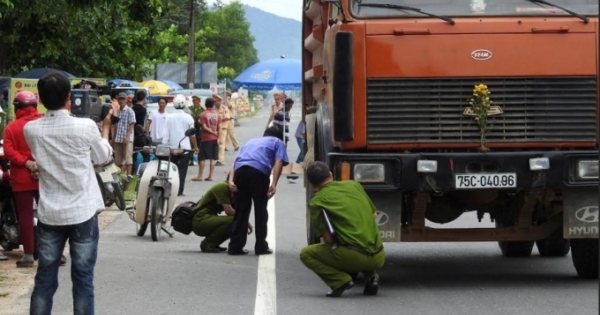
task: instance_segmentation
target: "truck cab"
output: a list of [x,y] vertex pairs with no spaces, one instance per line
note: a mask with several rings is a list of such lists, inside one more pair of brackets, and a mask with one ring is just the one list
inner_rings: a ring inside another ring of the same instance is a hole
[[[306,105],[318,105],[317,114],[303,113],[307,128],[307,158],[327,162],[338,180],[355,180],[361,183],[378,209],[378,222],[384,242],[441,242],[496,241],[504,257],[530,257],[535,244],[542,256],[565,256],[571,251],[576,273],[583,278],[598,277],[598,31],[598,0],[554,0],[540,1],[518,0],[306,0],[303,22],[303,98]],[[438,228],[470,212],[477,213],[480,222],[486,215],[495,225],[488,228]],[[470,102],[479,85],[486,86],[492,106],[479,117]],[[308,243],[319,243],[318,235],[306,221]],[[307,201],[314,194],[307,186]]]

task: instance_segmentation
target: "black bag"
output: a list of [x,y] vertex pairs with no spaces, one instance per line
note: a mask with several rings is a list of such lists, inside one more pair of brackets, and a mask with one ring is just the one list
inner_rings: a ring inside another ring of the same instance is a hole
[[176,207],[172,214],[171,225],[175,231],[179,232],[183,234],[188,235],[192,232],[192,220],[197,211],[196,207],[197,205],[196,203],[189,201],[180,204]]

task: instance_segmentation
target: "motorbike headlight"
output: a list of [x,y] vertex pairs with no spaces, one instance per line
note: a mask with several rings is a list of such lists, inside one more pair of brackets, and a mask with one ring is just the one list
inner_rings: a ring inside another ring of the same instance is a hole
[[383,164],[377,163],[358,163],[354,165],[353,174],[356,181],[361,182],[376,183],[380,183],[385,182],[385,168]]
[[597,179],[599,175],[599,169],[598,160],[579,160],[577,166],[577,173],[579,178],[582,179]]
[[171,151],[169,146],[167,145],[159,145],[156,147],[155,154],[156,156],[163,157],[167,157],[170,155]]

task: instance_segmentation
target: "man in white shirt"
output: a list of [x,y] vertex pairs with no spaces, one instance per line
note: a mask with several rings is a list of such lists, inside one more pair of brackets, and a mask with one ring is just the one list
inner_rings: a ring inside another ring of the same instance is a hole
[[[187,130],[194,127],[194,120],[191,115],[184,112],[184,108],[186,107],[186,101],[184,95],[177,95],[173,101],[173,105],[175,108],[175,112],[171,114],[166,118],[164,131],[163,144],[168,144],[171,149],[182,149],[191,150],[191,145],[193,145],[194,151],[198,154],[198,149],[195,134],[188,138],[185,134]],[[171,162],[175,163],[178,167],[180,182],[178,196],[183,196],[184,187],[186,179],[188,166],[191,155],[189,151],[181,155],[173,155]]]
[[164,134],[164,127],[166,119],[168,115],[165,110],[167,103],[167,98],[161,97],[158,102],[158,110],[150,112],[148,119],[148,123],[146,126],[146,131],[147,135],[149,135],[153,142],[162,142]]
[[111,122],[109,113],[102,123],[102,135],[95,122],[89,119],[69,116],[71,82],[61,73],[53,71],[43,76],[37,83],[39,98],[48,111],[43,118],[27,123],[24,128],[25,139],[36,161],[39,172],[39,185],[38,224],[37,229],[39,257],[34,289],[31,297],[30,314],[50,314],[52,310],[53,297],[58,287],[57,275],[62,253],[68,239],[72,259],[71,274],[73,285],[73,315],[95,314],[93,277],[97,256],[99,233],[97,213],[104,209],[104,203],[92,164],[104,164],[110,161],[113,151],[108,141]]

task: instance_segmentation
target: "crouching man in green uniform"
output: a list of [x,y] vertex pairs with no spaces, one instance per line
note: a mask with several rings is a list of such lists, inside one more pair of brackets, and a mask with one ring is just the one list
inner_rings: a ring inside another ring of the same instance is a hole
[[[218,246],[231,237],[233,217],[235,213],[233,206],[233,195],[227,182],[220,182],[209,189],[197,204],[197,211],[192,220],[192,230],[196,235],[205,237],[200,246],[201,251],[207,253],[217,253],[228,249]],[[252,233],[253,229],[252,225],[248,222],[248,234]],[[224,211],[226,216],[218,215]]]
[[[304,265],[314,272],[332,289],[326,296],[333,297],[340,297],[344,291],[353,287],[354,283],[349,273],[354,274],[361,272],[365,275],[366,282],[363,293],[367,295],[376,295],[378,291],[379,279],[377,272],[384,265],[385,257],[382,240],[374,217],[376,211],[375,207],[361,185],[355,181],[333,181],[333,177],[328,167],[325,163],[317,161],[310,164],[305,171],[305,175],[311,187],[316,190],[316,194],[309,203],[311,223],[314,229],[324,240],[326,244],[314,244],[303,248],[300,253],[300,259]],[[335,232],[335,236],[331,236],[322,212],[324,208]]]

